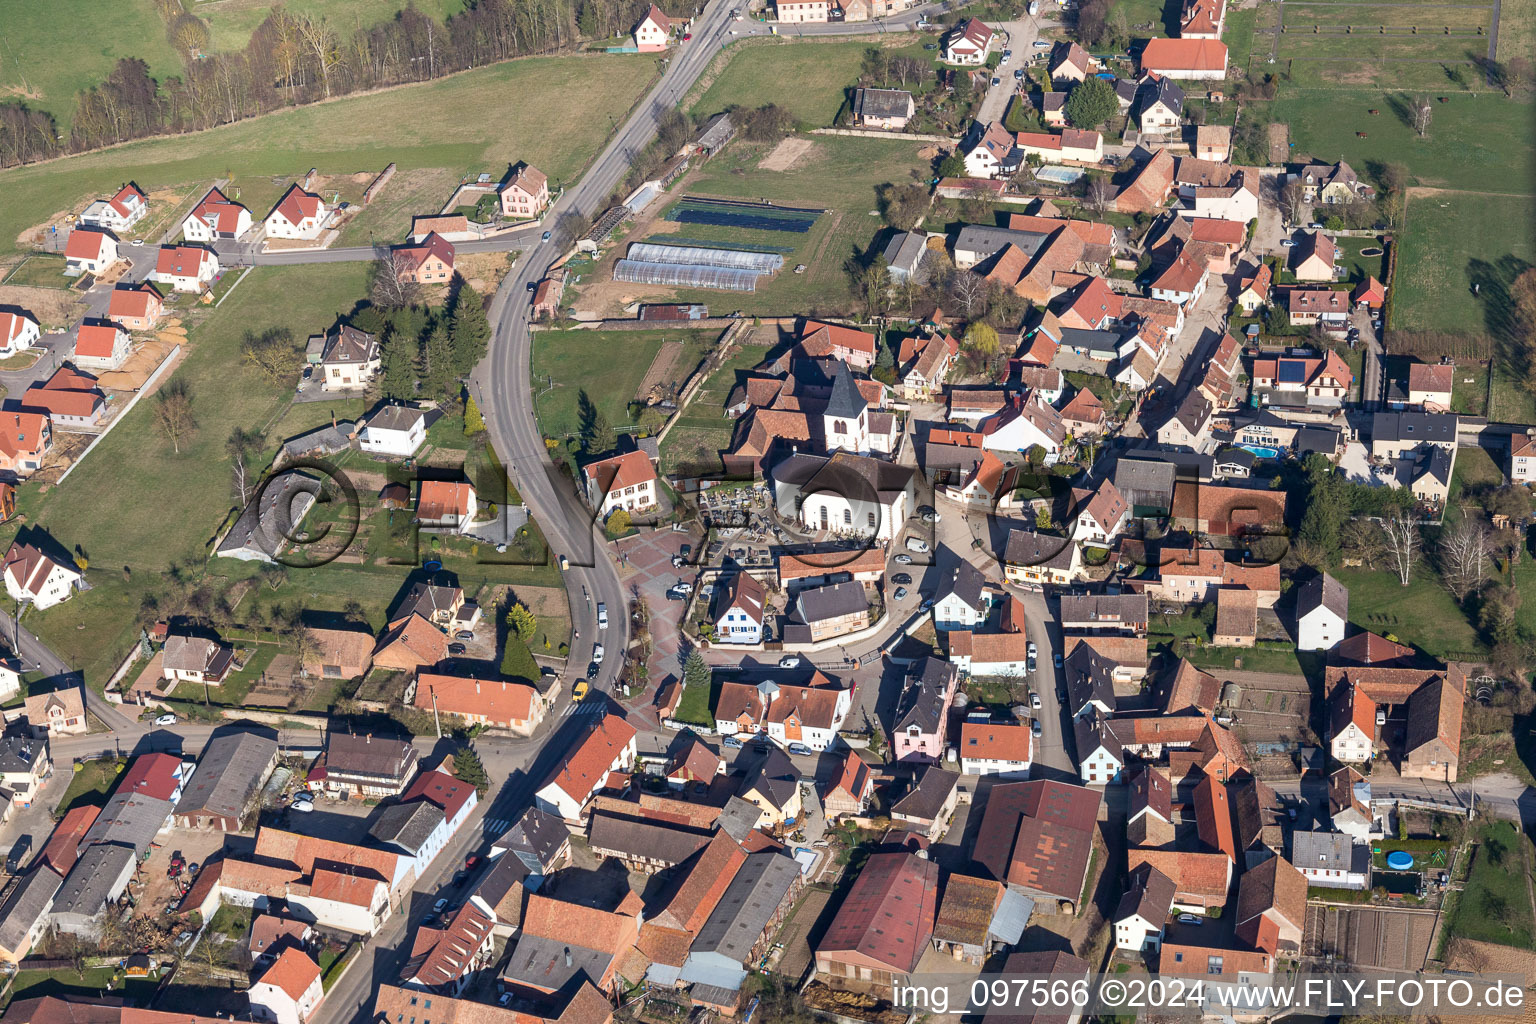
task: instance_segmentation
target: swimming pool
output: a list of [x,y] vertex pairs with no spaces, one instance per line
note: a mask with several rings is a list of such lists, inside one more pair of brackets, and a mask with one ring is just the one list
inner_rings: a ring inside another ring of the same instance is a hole
[[1274,459],[1279,457],[1279,453],[1277,449],[1269,447],[1256,445],[1245,445],[1238,446],[1252,453],[1255,457],[1263,459]]

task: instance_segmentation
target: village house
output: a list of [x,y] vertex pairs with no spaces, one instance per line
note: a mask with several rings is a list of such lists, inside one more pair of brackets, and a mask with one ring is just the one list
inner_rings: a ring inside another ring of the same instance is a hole
[[761,582],[745,571],[738,571],[725,585],[717,587],[715,609],[713,615],[715,642],[754,645],[762,642],[767,617],[766,608],[766,591]]
[[547,176],[530,165],[524,163],[518,165],[507,180],[498,189],[500,208],[502,216],[519,220],[531,220],[541,215],[550,198]]
[[167,636],[162,651],[162,676],[167,681],[184,681],[212,685],[221,685],[234,667],[234,649],[229,645],[204,637],[175,632]]
[[253,223],[249,210],[241,204],[231,201],[218,188],[210,190],[181,223],[184,240],[191,243],[211,243],[221,240],[239,239],[249,232]]
[[419,760],[418,752],[408,739],[380,735],[331,732],[326,741],[320,782],[330,794],[379,798],[399,795],[415,775]]
[[20,404],[24,411],[47,416],[51,426],[59,430],[74,431],[93,431],[99,424],[106,411],[105,394],[98,388],[94,377],[77,372],[68,365],[60,366],[46,381],[32,384],[23,395]]
[[1227,162],[1231,155],[1231,128],[1223,125],[1199,125],[1196,130],[1196,138],[1195,155],[1197,159],[1216,162]]
[[583,467],[588,501],[601,519],[606,519],[611,512],[621,508],[630,513],[645,513],[657,507],[660,497],[659,481],[654,464],[644,451],[637,449],[589,463]]
[[30,312],[17,308],[0,310],[0,356],[10,356],[28,349],[40,340],[40,329],[38,321]]
[[5,794],[7,804],[1,816],[8,817],[11,807],[26,809],[31,807],[41,794],[44,786],[53,773],[49,736],[37,737],[31,729],[21,725],[10,725],[0,737],[0,794]]
[[434,284],[446,284],[454,274],[455,250],[453,245],[435,232],[430,232],[421,243],[399,246],[393,249],[393,266],[400,282],[409,282],[421,285]]
[[100,274],[119,259],[118,241],[110,232],[87,228],[75,228],[69,235],[65,248],[66,274],[78,275],[85,272]]
[[1066,88],[1083,81],[1088,77],[1095,63],[1092,57],[1080,46],[1074,42],[1063,40],[1055,43],[1051,50],[1047,63],[1050,78],[1053,84]]
[[333,328],[323,336],[312,336],[309,341],[309,350],[318,350],[318,364],[322,390],[329,391],[362,389],[379,371],[381,364],[381,348],[377,337],[346,324],[342,324]]
[[1058,133],[1043,133],[1021,132],[1014,139],[1014,145],[1026,160],[1029,156],[1038,156],[1044,163],[1099,163],[1103,158],[1103,137],[1098,131],[1064,128]]
[[1292,835],[1291,862],[1311,886],[1340,889],[1363,890],[1367,888],[1371,872],[1371,852],[1368,844],[1356,841],[1352,836],[1337,832],[1314,832],[1297,830]]
[[1035,900],[1037,913],[1076,913],[1088,870],[1101,795],[1094,790],[1049,779],[995,784],[988,799],[973,850],[973,859],[993,878]]
[[1171,915],[1176,889],[1174,881],[1151,865],[1143,865],[1130,874],[1127,890],[1121,899],[1113,916],[1116,948],[1133,953],[1159,950],[1163,938],[1164,926]]
[[1325,684],[1329,687],[1330,727],[1330,752],[1340,763],[1353,764],[1370,763],[1380,745],[1396,758],[1399,774],[1406,778],[1425,778],[1454,783],[1459,769],[1462,717],[1466,691],[1466,674],[1454,665],[1444,668],[1330,666],[1325,671]]
[[312,642],[312,648],[301,667],[304,674],[329,679],[351,679],[363,677],[371,666],[374,641],[372,634],[363,629],[335,629],[311,627],[308,631]]
[[160,292],[151,284],[146,282],[138,285],[120,286],[113,289],[108,302],[108,317],[131,331],[145,331],[154,329],[162,314],[163,302]]
[[1371,418],[1371,457],[1386,461],[1393,461],[1424,445],[1432,445],[1453,453],[1458,444],[1459,420],[1458,415],[1409,411],[1399,412],[1379,411]]
[[364,452],[388,457],[407,458],[415,454],[425,440],[426,412],[416,407],[390,404],[381,408],[368,417],[358,434],[358,446]]
[[1425,412],[1440,413],[1450,413],[1456,368],[1452,363],[1427,364],[1415,362],[1409,365],[1407,379],[1407,404],[1422,408]]
[[831,12],[839,9],[835,0],[775,0],[775,8],[776,20],[783,24],[824,23],[828,21]]
[[205,746],[191,778],[185,780],[174,810],[175,824],[180,828],[237,832],[254,807],[262,787],[277,764],[279,749],[275,738],[250,730],[214,735]]
[[802,589],[794,600],[792,613],[782,628],[783,639],[790,643],[816,643],[857,632],[868,627],[870,620],[870,606],[862,584],[854,580],[820,587]]
[[936,863],[907,852],[874,853],[867,861],[816,948],[816,974],[833,988],[859,992],[886,991],[910,977],[932,938],[938,895],[939,868]]
[[1220,39],[1223,31],[1227,5],[1225,0],[1185,0],[1180,17],[1179,37],[1189,39]]
[[1304,200],[1309,203],[1320,203],[1328,205],[1344,204],[1372,197],[1375,190],[1369,185],[1361,181],[1355,171],[1346,163],[1341,161],[1333,165],[1306,165],[1294,178],[1302,184]]
[[960,630],[949,632],[946,637],[949,661],[967,676],[992,677],[1021,677],[1027,674],[1028,662],[1028,641],[1024,631],[1020,630],[989,633]]
[[607,784],[609,773],[627,772],[634,766],[636,758],[636,730],[619,715],[605,714],[591,719],[590,731],[569,747],[564,758],[535,793],[535,800],[539,807],[570,822],[579,821],[592,797]]
[[959,674],[955,665],[933,656],[928,656],[914,666],[909,674],[897,706],[892,732],[894,760],[938,763],[943,759],[949,712],[958,686]]
[[428,713],[457,716],[470,726],[484,726],[505,730],[521,736],[531,736],[545,717],[548,705],[545,699],[534,686],[520,681],[484,680],[419,671],[414,683],[407,688],[407,703]]
[[13,601],[43,610],[68,600],[83,581],[83,576],[73,563],[57,560],[38,546],[18,538],[12,544],[4,556],[3,569],[6,591]]
[[290,947],[282,951],[275,961],[252,985],[248,992],[252,1018],[272,1024],[307,1024],[324,995],[319,967],[306,951]]
[[8,473],[16,479],[24,479],[40,468],[44,458],[52,446],[52,433],[49,416],[34,412],[2,412],[0,416],[0,472]]
[[1276,856],[1268,859],[1243,874],[1240,882],[1235,924],[1236,937],[1250,946],[1272,954],[1299,952],[1307,907],[1307,879],[1284,858]]
[[1081,547],[1068,538],[1040,533],[1030,529],[1011,529],[1008,535],[1003,558],[1005,578],[1010,582],[1039,588],[1045,584],[1066,585],[1078,578],[1082,571]]
[[1325,572],[1304,583],[1297,591],[1296,608],[1297,635],[1296,644],[1298,650],[1311,651],[1331,649],[1343,639],[1347,628],[1349,594],[1343,583]]
[[1297,281],[1312,282],[1332,282],[1335,278],[1335,268],[1337,257],[1337,248],[1332,238],[1320,230],[1311,230],[1302,233],[1300,240],[1291,248],[1290,258],[1292,272]]
[[[118,324],[108,320],[87,321],[78,328],[72,359],[75,366],[81,369],[102,370],[116,370],[127,358],[131,349],[129,332]],[[3,333],[3,320],[4,314],[0,314],[0,333]]]
[[1130,114],[1142,133],[1153,134],[1178,131],[1181,125],[1185,99],[1184,90],[1170,78],[1158,75],[1149,75],[1139,84]]
[[[1252,365],[1252,387],[1264,405],[1335,408],[1347,400],[1354,381],[1353,372],[1336,352],[1330,350],[1321,356],[1288,356],[1257,358]],[[1320,306],[1297,298],[1298,290],[1289,292],[1293,320],[1299,308],[1305,308],[1314,320],[1319,316],[1327,315]],[[1323,297],[1344,294],[1330,291],[1310,291],[1301,295]],[[1347,315],[1347,307],[1338,316]]]
[[941,391],[959,350],[959,342],[947,333],[915,336],[903,337],[897,361],[901,369],[897,390],[903,397],[929,401]]
[[890,816],[893,821],[900,822],[909,830],[935,843],[945,834],[951,823],[958,803],[960,774],[931,764],[918,769],[913,785],[891,805]]
[[84,735],[88,730],[83,694],[78,686],[71,686],[50,691],[30,693],[25,699],[26,720],[36,736],[53,736]]
[[911,94],[903,90],[860,88],[855,90],[853,109],[854,122],[857,127],[896,130],[903,130],[915,113],[915,104]]
[[149,208],[147,196],[135,183],[126,183],[111,199],[93,201],[80,215],[79,222],[85,226],[110,231],[120,235],[130,229],[147,215]]
[[1272,279],[1272,270],[1269,264],[1261,263],[1251,277],[1244,277],[1241,282],[1241,288],[1236,300],[1237,308],[1246,316],[1251,316],[1268,304]]
[[861,757],[857,751],[850,749],[835,760],[831,777],[820,787],[823,810],[828,821],[834,822],[846,817],[862,816],[869,804],[874,792],[874,779],[870,764]]
[[466,481],[423,480],[419,485],[415,522],[424,530],[439,532],[465,533],[473,522],[477,512],[477,496],[474,486]]
[[942,57],[945,63],[966,66],[977,66],[985,64],[996,42],[996,36],[992,29],[978,18],[970,18],[950,31],[942,43]]
[[1529,484],[1536,480],[1536,434],[1528,433],[1515,433],[1510,438],[1511,449],[1509,475],[1512,483],[1521,484]]
[[638,52],[644,53],[664,51],[669,45],[673,21],[652,3],[644,16],[632,31],[632,37]]
[[294,183],[285,193],[264,220],[264,231],[269,238],[295,240],[314,240],[319,237],[330,215],[330,209],[319,196],[309,193]]
[[1027,723],[1008,723],[968,721],[962,723],[959,741],[959,758],[963,775],[996,775],[1002,778],[1027,778],[1031,769],[1033,751],[1031,729]]

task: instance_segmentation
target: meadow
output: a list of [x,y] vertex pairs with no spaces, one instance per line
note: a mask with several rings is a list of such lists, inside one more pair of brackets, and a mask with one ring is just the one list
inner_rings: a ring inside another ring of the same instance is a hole
[[[326,174],[377,173],[393,160],[401,172],[379,200],[389,205],[387,214],[358,217],[383,238],[401,238],[413,213],[436,213],[462,176],[485,172],[500,178],[513,162],[528,161],[549,175],[552,188],[576,177],[605,141],[614,120],[622,120],[653,78],[656,62],[648,56],[605,56],[520,59],[421,84],[292,109],[190,135],[147,139],[106,150],[0,171],[0,251],[23,247],[18,236],[83,200],[115,191],[124,181],[133,180],[146,190],[229,177],[256,190],[241,196],[260,218],[278,190],[270,181],[300,175],[313,166]],[[446,116],[449,111],[473,112],[472,116]]]

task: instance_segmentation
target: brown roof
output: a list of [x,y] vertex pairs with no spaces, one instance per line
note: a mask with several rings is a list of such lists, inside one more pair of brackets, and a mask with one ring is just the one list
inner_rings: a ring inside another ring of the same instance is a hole
[[1174,160],[1168,149],[1161,149],[1137,171],[1133,180],[1126,185],[1115,198],[1117,212],[1148,212],[1160,206],[1173,186]]
[[1247,589],[1222,587],[1218,590],[1216,596],[1217,614],[1214,635],[1221,637],[1232,637],[1247,638],[1256,636],[1257,620],[1257,592]]
[[1454,387],[1455,365],[1414,363],[1409,366],[1408,381],[1410,390],[1449,394]]
[[1305,925],[1307,890],[1307,880],[1297,869],[1282,857],[1274,856],[1248,870],[1242,877],[1239,889],[1238,907],[1235,921],[1241,938],[1248,922],[1261,915],[1278,915],[1299,929]]
[[840,954],[839,959],[856,959],[870,965],[881,965],[901,974],[912,972],[927,949],[934,925],[939,869],[937,864],[907,852],[890,852],[871,855],[846,895],[842,905],[816,948],[817,955]]
[[480,715],[492,723],[525,722],[532,718],[534,704],[538,697],[538,691],[526,683],[460,677],[422,671],[418,673],[413,703],[416,708],[436,710],[443,713],[467,716]]
[[[961,758],[986,759],[1028,762],[1031,758],[1032,742],[1030,726],[1023,724],[968,722],[962,723],[959,752]],[[1022,639],[1023,634],[1004,634]]]
[[1234,977],[1240,974],[1268,974],[1273,972],[1273,957],[1268,953],[1225,946],[1211,947],[1173,943],[1164,941],[1159,954],[1158,969],[1162,974],[1185,975],[1201,975],[1212,974],[1224,977]]
[[933,936],[936,940],[974,945],[985,945],[992,917],[1003,897],[1004,885],[998,881],[952,873],[945,884],[933,930]]
[[1362,632],[1340,641],[1330,652],[1328,660],[1331,666],[1336,665],[1385,666],[1400,667],[1415,660],[1417,656],[1413,648],[1390,640],[1371,632]]
[[876,548],[853,551],[827,551],[778,555],[778,571],[781,582],[842,572],[854,574],[885,570],[885,554]]
[[975,633],[968,631],[951,631],[947,636],[950,656],[969,657],[976,662],[987,664],[1025,660],[1027,656],[1028,640],[1023,632]]
[[1132,848],[1127,851],[1129,871],[1134,871],[1143,865],[1151,865],[1173,880],[1179,893],[1220,904],[1225,901],[1232,862],[1226,855],[1219,853],[1197,853],[1184,851]]
[[450,515],[461,516],[469,514],[470,505],[475,500],[475,491],[472,485],[464,481],[423,480],[418,488],[417,517],[423,520],[441,520]]
[[1101,423],[1106,415],[1102,402],[1086,387],[1080,389],[1060,412],[1063,420],[1071,420],[1088,423]]
[[447,656],[447,637],[443,632],[418,614],[413,614],[394,624],[381,636],[374,651],[374,659],[384,667],[418,667],[438,664]]
[[622,716],[606,713],[593,724],[586,736],[563,753],[564,761],[546,780],[544,785],[554,784],[578,802],[583,800],[595,790],[623,749],[635,738],[637,732]]
[[318,216],[322,202],[319,196],[306,192],[296,184],[291,186],[274,208],[273,212],[280,214],[290,223],[296,225],[306,218]]
[[1161,769],[1150,765],[1143,765],[1133,771],[1130,778],[1127,818],[1132,819],[1142,812],[1153,813],[1167,821],[1172,821],[1172,789],[1168,778]]
[[258,979],[258,983],[276,986],[286,993],[293,1000],[298,1001],[320,976],[319,966],[305,952],[290,946],[281,953],[274,964]]
[[1140,56],[1141,66],[1144,72],[1151,70],[1168,73],[1173,77],[1179,77],[1174,72],[1183,70],[1200,71],[1222,70],[1227,66],[1227,46],[1218,40],[1153,38],[1147,43]]
[[774,723],[783,723],[794,717],[801,725],[830,730],[836,720],[836,710],[841,690],[818,672],[818,676],[824,685],[817,685],[817,680],[813,678],[811,686],[781,686],[777,696],[770,705],[765,720]]
[[115,288],[110,295],[108,311],[109,316],[129,318],[148,318],[154,307],[158,307],[162,301],[159,291],[151,284],[146,282],[136,286]]
[[295,865],[306,874],[314,872],[317,864],[341,866],[350,873],[370,872],[380,880],[391,884],[400,857],[397,853],[349,844],[298,833],[263,827],[257,834],[255,856],[272,861]]
[[1221,684],[1214,676],[1197,668],[1187,659],[1181,658],[1169,690],[1167,702],[1163,709],[1166,714],[1172,715],[1192,709],[1208,714],[1214,710],[1220,698]]
[[975,858],[998,880],[1075,902],[1081,897],[1081,888],[1091,850],[1101,796],[1094,790],[1053,780],[1033,781],[995,785],[988,800],[975,847]]
[[1196,787],[1194,793],[1194,803],[1198,835],[1203,843],[1237,862],[1238,852],[1233,831],[1233,814],[1226,785],[1221,781],[1206,775]]
[[1149,666],[1148,644],[1145,637],[1105,636],[1069,636],[1063,638],[1063,657],[1069,656],[1078,645],[1085,645],[1117,665],[1145,669]]

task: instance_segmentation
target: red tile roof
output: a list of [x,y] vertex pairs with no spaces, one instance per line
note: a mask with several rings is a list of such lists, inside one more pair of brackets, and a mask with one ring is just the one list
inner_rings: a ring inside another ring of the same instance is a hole
[[1232,827],[1233,818],[1225,783],[1206,775],[1196,787],[1194,794],[1194,803],[1198,833],[1202,842],[1236,862],[1238,855]]
[[96,386],[94,377],[76,372],[71,367],[62,366],[45,382],[30,386],[22,397],[22,408],[36,412],[46,412],[54,416],[92,417],[104,401],[104,395]]
[[103,359],[111,359],[119,338],[127,333],[120,325],[109,322],[82,323],[78,330],[75,351],[76,357]]
[[402,803],[422,798],[443,810],[445,819],[451,822],[475,794],[475,787],[439,770],[434,770],[420,773],[401,796]]
[[420,485],[417,507],[418,517],[422,519],[439,520],[451,515],[462,516],[467,515],[475,494],[473,486],[467,482],[455,481],[423,480]]
[[75,228],[70,234],[66,245],[65,254],[67,259],[86,260],[94,260],[99,258],[103,247],[113,238],[104,230],[85,228]]
[[158,254],[155,272],[159,275],[168,275],[178,277],[196,277],[200,275],[205,264],[216,258],[210,250],[198,246],[186,245],[161,246]]
[[935,919],[939,872],[938,864],[903,851],[870,855],[816,949],[818,956],[832,955],[841,960],[882,966],[901,975],[913,971],[929,944]]
[[1153,38],[1147,43],[1140,56],[1142,71],[1157,71],[1178,78],[1177,71],[1203,71],[1222,70],[1226,68],[1228,55],[1226,45],[1218,40]]
[[582,801],[599,786],[622,751],[636,737],[636,731],[623,717],[612,714],[604,714],[575,746],[566,751],[564,762],[545,780],[545,785],[555,784],[576,802]]
[[146,282],[132,287],[118,287],[112,291],[109,301],[108,314],[113,317],[136,318],[149,318],[153,313],[157,313],[162,300],[159,291],[153,285]]
[[834,349],[841,348],[867,354],[872,357],[876,354],[876,337],[872,334],[848,327],[815,321],[807,321],[802,329],[800,342],[807,355],[831,354]]
[[588,478],[598,483],[605,495],[642,483],[657,480],[657,475],[648,455],[639,449],[590,463],[583,468]]
[[139,755],[133,760],[119,782],[116,792],[141,794],[167,801],[172,799],[181,780],[177,776],[183,763],[180,757],[162,752]]
[[[964,722],[961,729],[959,757],[964,758],[1016,761],[1027,763],[1032,760],[1032,740],[1030,726],[1023,724],[1011,724]],[[1004,637],[1016,637],[1022,640],[1022,634],[998,634]]]
[[297,225],[303,220],[318,215],[322,202],[319,196],[306,192],[297,185],[292,185],[276,206],[273,212],[281,214],[290,224]]
[[434,708],[443,713],[469,716],[478,714],[493,723],[526,722],[532,717],[533,702],[538,698],[537,689],[525,683],[451,676],[430,672],[418,672],[413,707],[429,710]]
[[282,990],[293,1000],[298,1001],[320,976],[320,969],[307,953],[292,947],[285,949],[270,968],[258,979],[258,983],[272,985]]

